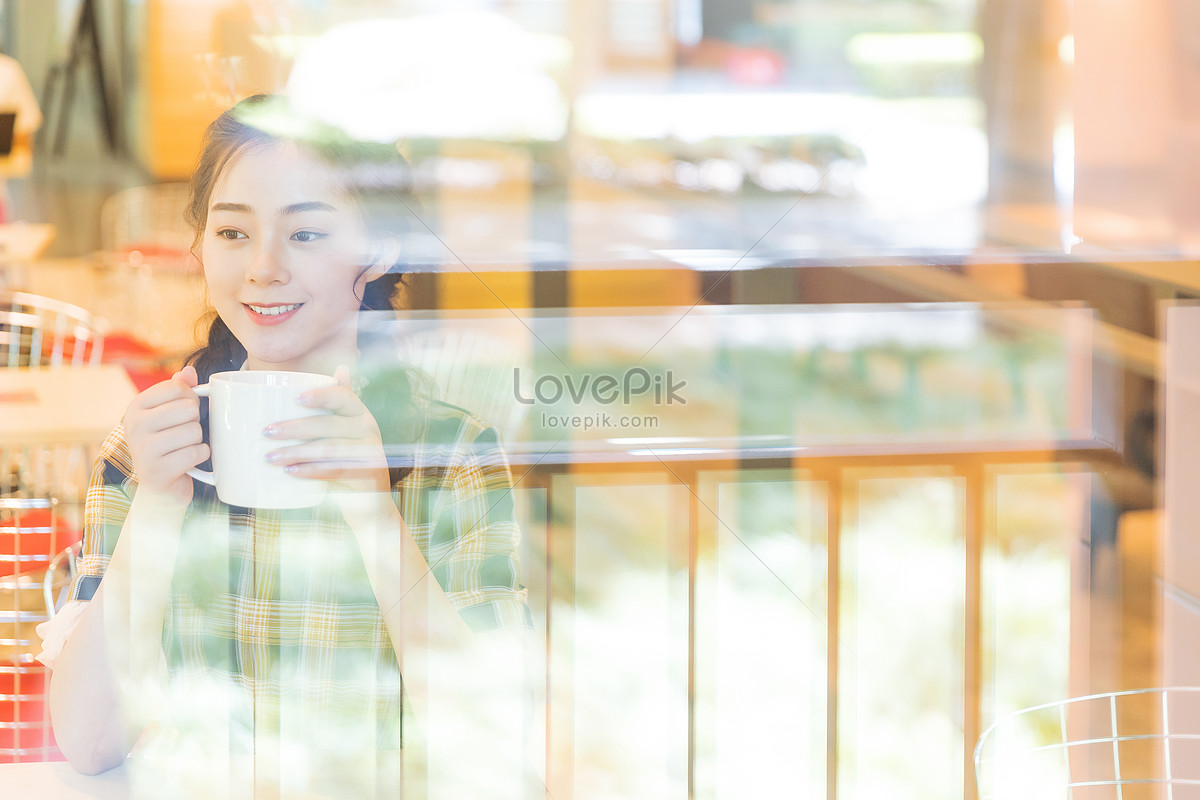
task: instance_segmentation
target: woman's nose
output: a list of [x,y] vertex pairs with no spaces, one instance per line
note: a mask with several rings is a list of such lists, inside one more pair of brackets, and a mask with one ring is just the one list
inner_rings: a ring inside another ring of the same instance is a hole
[[280,249],[269,241],[261,244],[255,253],[247,272],[247,281],[263,284],[280,283],[287,283],[288,275]]

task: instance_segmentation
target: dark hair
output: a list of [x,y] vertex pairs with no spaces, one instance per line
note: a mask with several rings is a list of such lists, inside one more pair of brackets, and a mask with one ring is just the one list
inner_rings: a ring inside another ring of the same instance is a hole
[[[339,128],[300,115],[280,96],[256,95],[243,100],[220,115],[207,129],[198,164],[192,175],[189,198],[183,217],[193,231],[193,253],[197,258],[207,222],[208,209],[214,187],[230,162],[250,150],[287,143],[297,144],[335,170],[343,179],[345,189],[361,212],[369,235],[379,240],[393,237],[400,242],[411,229],[409,221],[418,206],[411,190],[410,167],[395,145],[353,139]],[[235,369],[246,359],[246,351],[215,311],[208,311],[205,343],[184,360],[195,367],[202,383],[216,372]],[[359,307],[364,311],[394,311],[398,288],[404,285],[403,262],[397,261],[382,275],[365,284]]]

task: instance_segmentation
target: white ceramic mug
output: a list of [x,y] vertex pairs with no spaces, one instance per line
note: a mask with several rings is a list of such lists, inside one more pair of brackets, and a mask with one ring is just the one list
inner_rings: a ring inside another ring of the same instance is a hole
[[216,488],[219,498],[229,505],[258,508],[299,508],[315,506],[324,498],[326,481],[300,478],[287,473],[283,466],[268,464],[266,454],[273,450],[300,442],[265,437],[263,431],[270,424],[329,412],[300,405],[296,400],[298,395],[308,390],[336,385],[334,377],[310,373],[254,370],[214,373],[207,384],[196,387],[196,394],[210,398],[209,437],[212,454],[213,472],[194,469],[187,470],[189,475]]

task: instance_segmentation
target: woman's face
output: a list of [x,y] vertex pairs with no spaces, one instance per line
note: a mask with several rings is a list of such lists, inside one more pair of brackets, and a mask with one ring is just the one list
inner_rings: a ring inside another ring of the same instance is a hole
[[384,271],[382,266],[362,275],[372,258],[361,214],[340,185],[332,169],[293,145],[283,144],[249,150],[231,161],[217,180],[210,198],[201,254],[212,303],[222,319],[247,351],[249,369],[278,369],[330,373],[340,364],[352,364],[356,352],[357,318],[364,284]]

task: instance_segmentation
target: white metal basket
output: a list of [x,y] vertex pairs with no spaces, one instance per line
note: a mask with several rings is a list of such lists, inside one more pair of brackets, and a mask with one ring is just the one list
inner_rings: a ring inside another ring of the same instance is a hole
[[1200,797],[1200,687],[1178,687],[1104,693],[1048,703],[1018,711],[997,721],[981,736],[975,751],[975,768],[980,800],[1097,800],[1101,798],[1187,800]]

